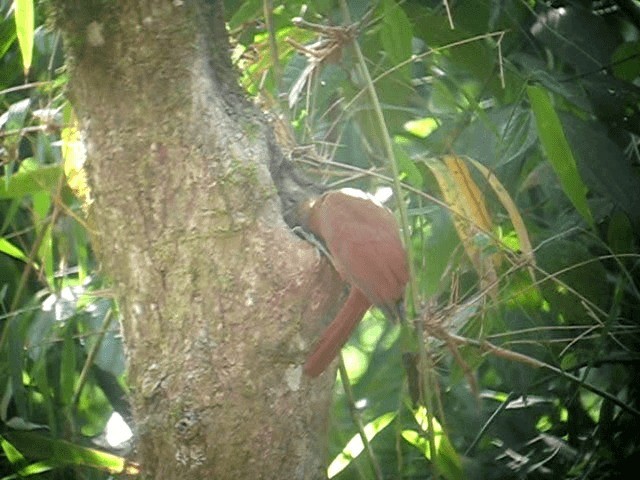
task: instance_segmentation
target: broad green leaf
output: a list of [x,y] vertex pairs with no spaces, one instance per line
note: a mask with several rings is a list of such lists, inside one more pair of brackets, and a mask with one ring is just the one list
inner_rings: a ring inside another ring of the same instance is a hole
[[[411,57],[412,51],[412,26],[408,18],[399,4],[394,0],[384,0],[383,5],[383,14],[382,27],[380,30],[380,38],[385,52],[389,57],[394,66],[406,61]],[[400,70],[405,80],[409,81],[410,69],[410,65],[406,64]]]
[[15,18],[17,35],[20,47],[22,53],[23,65],[25,77],[28,75],[32,62],[34,38],[34,9],[33,0],[15,0]]
[[594,225],[593,217],[587,201],[587,188],[579,174],[574,156],[559,118],[553,106],[549,93],[542,87],[532,85],[527,87],[527,92],[536,121],[538,133],[544,150],[559,180],[563,190],[574,206],[583,218],[590,226]]
[[62,167],[58,165],[46,165],[32,171],[20,171],[11,176],[9,180],[5,182],[0,182],[0,199],[13,198],[19,198],[39,192],[45,191],[47,192],[56,187],[62,173]]
[[228,22],[228,27],[232,30],[250,22],[255,21],[256,18],[262,15],[262,0],[247,0],[242,2],[240,7],[234,12]]
[[623,213],[619,211],[613,213],[607,232],[607,239],[609,247],[614,253],[618,254],[631,252],[633,248],[634,237],[631,223],[628,217]]
[[[568,116],[562,120],[565,134],[572,147],[577,163],[581,177],[588,188],[591,196],[595,199],[607,201],[612,206],[625,212],[629,218],[634,229],[640,229],[640,217],[637,212],[640,204],[640,174],[633,159],[626,154],[620,144],[607,134],[597,122],[589,122]],[[597,223],[606,212],[595,210],[594,215]],[[595,204],[594,209],[599,205]]]
[[640,63],[638,59],[640,56],[640,41],[622,43],[612,55],[613,69],[614,74],[619,78],[632,82],[640,75]]

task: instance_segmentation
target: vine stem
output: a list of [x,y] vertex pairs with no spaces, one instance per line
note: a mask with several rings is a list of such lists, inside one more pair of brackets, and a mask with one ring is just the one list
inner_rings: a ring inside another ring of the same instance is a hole
[[377,480],[383,480],[383,474],[372,447],[368,439],[361,419],[356,407],[355,399],[342,354],[339,354],[339,372],[344,391],[347,399],[352,420],[356,426],[360,437],[363,443],[364,449],[369,460],[374,470],[375,474]]
[[[409,295],[413,312],[418,312],[417,297],[418,289],[413,267],[413,258],[407,208],[403,200],[402,188],[399,176],[399,170],[393,149],[392,143],[373,81],[356,37],[353,40],[352,45],[357,57],[359,68],[366,83],[366,88],[370,97],[381,134],[384,150],[393,178],[393,190],[396,197],[404,243],[407,251],[410,276],[409,285]],[[435,388],[426,388],[432,386],[435,380],[433,376],[433,369],[427,368],[427,345],[423,340],[424,334],[422,322],[414,322],[413,329],[414,333],[418,339],[419,372],[424,372],[423,381],[420,381],[420,396],[427,408],[428,440],[431,452],[436,452],[436,446],[433,419],[433,401],[428,392],[434,392]],[[341,0],[340,5],[345,22],[350,24],[351,20],[346,0]]]

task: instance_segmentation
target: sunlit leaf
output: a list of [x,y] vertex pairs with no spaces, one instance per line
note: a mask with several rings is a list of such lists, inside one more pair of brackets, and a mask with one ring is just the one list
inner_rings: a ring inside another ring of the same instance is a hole
[[33,0],[15,0],[15,14],[16,30],[19,43],[22,54],[24,72],[25,78],[28,74],[31,67],[33,54],[34,34],[34,7]]
[[[418,449],[427,458],[433,461],[437,467],[439,473],[448,480],[465,480],[460,457],[451,444],[445,432],[439,422],[434,418],[427,418],[427,410],[423,407],[419,407],[414,413],[416,421],[421,426],[422,432],[407,429],[402,431],[402,436],[404,440]],[[434,431],[434,440],[436,451],[435,459],[431,453],[430,442],[427,437],[427,433],[431,425]]]
[[19,260],[26,262],[28,258],[23,251],[4,238],[0,238],[0,252],[1,252]]
[[[345,446],[343,450],[331,463],[328,468],[327,473],[328,478],[332,478],[339,473],[350,464],[352,460],[358,457],[364,449],[364,445],[361,436],[356,434],[349,441]],[[378,417],[371,422],[365,425],[364,429],[367,440],[371,441],[374,437],[391,423],[397,417],[397,412],[388,412]]]
[[406,131],[420,138],[425,138],[429,136],[432,132],[438,128],[438,123],[436,119],[429,117],[420,119],[408,121],[404,126]]
[[83,167],[86,159],[86,154],[84,146],[82,142],[76,118],[70,106],[64,112],[66,127],[62,129],[61,133],[62,147],[62,156],[64,164],[64,172],[67,179],[67,183],[78,198],[82,200],[84,206],[90,202],[90,192],[88,184],[86,172]]
[[135,464],[122,457],[95,449],[89,448],[62,440],[48,438],[39,434],[28,432],[13,432],[6,436],[22,454],[34,459],[47,460],[58,466],[81,466],[88,467],[114,474],[122,474],[135,475],[139,473],[139,467]]
[[17,464],[25,462],[25,458],[11,443],[1,436],[0,437],[0,445],[7,459],[13,464]]

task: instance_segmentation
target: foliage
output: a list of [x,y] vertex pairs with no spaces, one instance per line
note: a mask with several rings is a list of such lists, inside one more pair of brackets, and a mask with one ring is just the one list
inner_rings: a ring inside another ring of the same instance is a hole
[[[350,385],[337,380],[334,419],[330,429],[329,474],[338,478],[617,478],[638,456],[640,444],[633,434],[640,418],[635,374],[638,364],[638,248],[640,192],[638,137],[640,126],[639,18],[619,2],[607,2],[607,8],[587,2],[428,2],[383,0],[375,2],[282,2],[265,21],[255,2],[230,5],[228,16],[245,88],[284,117],[280,137],[303,169],[328,185],[352,184],[373,192],[391,186],[411,252],[414,282],[406,305],[425,341],[422,353],[425,390],[417,407],[410,402],[401,359],[408,336],[401,328],[390,326],[374,312],[365,320],[344,352]],[[310,154],[304,144],[313,144],[319,155]]]
[[[226,2],[228,23],[243,87],[284,120],[276,125],[280,140],[301,169],[331,186],[352,185],[374,192],[394,191],[390,206],[399,213],[412,261],[413,280],[405,302],[416,331],[388,324],[377,310],[370,313],[343,352],[347,372],[336,383],[327,466],[331,478],[619,478],[639,456],[640,410],[635,372],[638,368],[640,190],[638,138],[640,131],[640,27],[634,2],[610,2],[600,11],[590,2],[524,2],[358,1],[274,2],[272,14],[264,19],[263,1]],[[104,441],[105,426],[114,411],[129,419],[121,344],[117,332],[117,310],[95,262],[89,236],[91,221],[81,206],[89,201],[82,174],[82,150],[72,108],[64,97],[65,74],[59,35],[44,28],[44,13],[30,0],[0,2],[0,172],[0,448],[0,471],[5,479],[38,474],[51,478],[99,478],[136,469]],[[415,351],[423,361],[422,396],[416,405],[411,400],[401,358],[404,351]]]

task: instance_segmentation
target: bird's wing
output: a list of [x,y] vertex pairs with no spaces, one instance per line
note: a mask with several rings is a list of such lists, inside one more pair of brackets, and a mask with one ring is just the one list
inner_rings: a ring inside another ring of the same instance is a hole
[[373,304],[380,305],[391,305],[402,297],[408,278],[408,272],[405,252],[398,234],[396,221],[391,212],[367,199],[348,197],[337,192],[324,198],[321,207],[316,210],[317,216],[314,225],[325,242],[338,272],[344,280],[360,289]]

